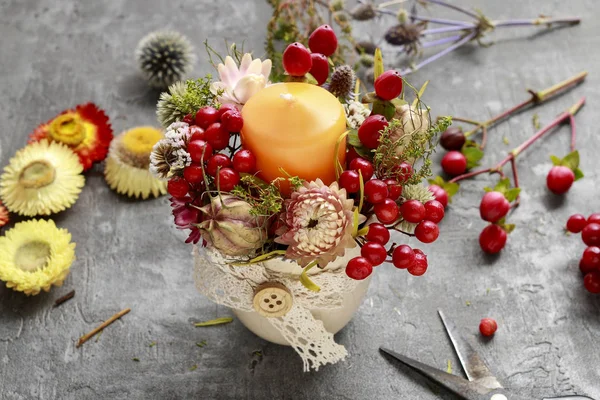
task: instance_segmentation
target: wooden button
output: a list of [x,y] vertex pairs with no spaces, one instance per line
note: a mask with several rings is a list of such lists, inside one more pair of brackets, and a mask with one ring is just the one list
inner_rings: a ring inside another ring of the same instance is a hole
[[282,284],[275,282],[268,282],[257,287],[253,301],[254,309],[261,315],[268,318],[281,317],[289,312],[293,303],[293,299],[289,290]]

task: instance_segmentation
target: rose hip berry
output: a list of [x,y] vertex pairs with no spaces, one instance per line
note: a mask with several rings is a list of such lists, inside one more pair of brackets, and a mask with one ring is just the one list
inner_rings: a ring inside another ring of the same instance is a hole
[[218,110],[217,114],[219,119],[221,119],[223,115],[224,114],[229,111],[239,111],[237,107],[235,105],[231,104],[223,104]]
[[256,158],[251,151],[246,149],[243,149],[234,154],[232,162],[233,162],[233,167],[237,172],[242,173],[246,173],[250,174],[256,172]]
[[239,173],[230,168],[223,168],[219,170],[217,179],[216,184],[220,191],[227,192],[231,191],[240,181],[240,177]]
[[357,193],[360,189],[360,178],[358,172],[353,170],[346,170],[340,175],[339,182],[340,186],[345,189],[349,193]]
[[595,223],[600,223],[600,213],[594,213],[589,216],[586,222],[588,223],[586,224]]
[[461,150],[467,140],[461,128],[457,127],[450,127],[445,131],[443,132],[440,139],[440,143],[443,148],[449,151],[454,150]]
[[417,200],[408,200],[401,205],[400,210],[401,214],[405,221],[412,223],[419,223],[425,218],[426,212],[425,206],[421,202]]
[[416,249],[414,250],[415,256],[414,263],[407,268],[409,273],[414,276],[419,276],[423,275],[426,271],[428,267],[428,263],[427,258],[422,251],[417,252]]
[[228,130],[227,131],[221,123],[217,122],[210,125],[204,132],[205,136],[205,140],[211,145],[213,149],[217,150],[221,150],[226,148],[229,144],[230,134]]
[[403,81],[400,74],[394,70],[388,70],[379,76],[375,81],[374,86],[377,96],[384,100],[391,100],[398,97],[401,94],[403,86]]
[[371,179],[374,173],[374,168],[372,163],[365,159],[361,157],[358,158],[356,158],[350,162],[349,167],[350,170],[354,170],[358,172],[360,169],[363,179],[363,183]]
[[379,243],[375,242],[366,242],[361,249],[361,255],[370,262],[373,266],[377,266],[382,264],[386,260],[387,256],[387,252],[384,246]]
[[584,285],[587,290],[591,293],[596,294],[600,294],[600,271],[592,271],[585,275],[584,280]]
[[432,222],[437,223],[441,222],[444,217],[445,213],[444,207],[442,203],[436,200],[430,200],[424,204],[425,208],[425,219]]
[[231,161],[229,157],[223,154],[214,154],[208,161],[206,168],[206,172],[211,176],[215,177],[219,168],[224,168],[229,167],[232,165]]
[[390,233],[388,229],[382,224],[378,223],[373,223],[369,225],[368,233],[364,236],[370,242],[376,242],[382,245],[387,244],[390,238]]
[[575,176],[573,171],[569,168],[565,166],[554,166],[549,172],[547,176],[547,186],[549,190],[556,194],[563,194],[567,192],[570,188],[575,180]]
[[363,257],[355,257],[349,261],[346,267],[346,274],[351,278],[357,280],[362,280],[368,277],[372,273],[373,267],[371,263],[367,259]]
[[190,127],[190,136],[189,140],[190,142],[196,140],[206,140],[204,130],[198,126],[194,125]]
[[389,224],[397,220],[399,213],[399,209],[397,204],[392,199],[386,198],[383,202],[379,203],[374,206],[374,210],[375,214],[379,221],[385,224]]
[[358,131],[358,135],[359,139],[364,146],[370,149],[374,149],[378,147],[380,138],[383,130],[388,126],[388,122],[384,116],[380,115],[372,115],[365,119],[365,120],[359,128]]
[[396,171],[398,175],[398,179],[403,183],[407,181],[412,177],[413,173],[413,169],[412,165],[406,162],[401,162],[397,167]]
[[221,118],[221,122],[224,128],[229,132],[240,132],[243,127],[243,118],[241,114],[238,110],[231,110],[224,113]]
[[329,63],[327,59],[323,54],[317,53],[312,53],[311,56],[312,62],[312,66],[309,72],[315,79],[319,86],[323,85],[326,81],[329,75]]
[[580,269],[585,273],[589,272],[593,270],[600,270],[600,247],[596,246],[590,246],[584,250],[584,252],[580,261]]
[[196,114],[195,119],[196,124],[203,129],[205,129],[212,124],[218,121],[219,117],[218,112],[214,107],[206,106],[199,109]]
[[480,321],[479,330],[482,335],[486,337],[490,337],[494,335],[498,328],[497,324],[495,320],[490,318],[485,318]]
[[195,123],[194,118],[194,117],[191,113],[186,115],[185,115],[183,119],[182,118],[182,122],[186,123],[190,125],[192,125],[192,123]]
[[415,229],[415,235],[418,240],[424,243],[431,243],[435,241],[439,236],[439,228],[437,224],[430,221],[425,220],[420,222]]
[[403,187],[394,179],[386,179],[384,182],[386,183],[388,190],[388,198],[389,198],[393,200],[397,200],[402,195]]
[[213,149],[210,144],[203,140],[193,140],[188,145],[187,150],[193,162],[199,163],[207,160],[211,157],[213,153]]
[[450,151],[442,158],[441,165],[444,172],[451,176],[457,176],[462,174],[466,171],[467,167],[467,160],[464,154],[458,151]]
[[185,167],[183,171],[183,175],[186,181],[192,184],[202,183],[203,179],[203,172],[201,164],[192,164],[186,167]]
[[591,223],[586,225],[582,231],[582,239],[585,244],[589,246],[600,246],[600,224],[595,223]]
[[378,179],[373,179],[366,182],[364,186],[364,194],[367,201],[372,204],[377,204],[382,202],[388,197],[389,193],[387,184],[383,181]]
[[309,72],[312,66],[312,61],[310,53],[300,42],[296,42],[289,45],[288,46],[283,53],[282,60],[285,71],[291,76],[301,77],[302,76]]
[[491,254],[495,254],[501,251],[504,247],[506,243],[507,239],[507,233],[499,225],[491,224],[484,228],[479,237],[479,243],[482,250],[487,253]]
[[447,207],[449,200],[449,198],[448,194],[444,189],[437,185],[430,185],[428,188],[430,192],[434,195],[435,199],[436,200],[440,202],[444,207],[445,208]]
[[308,43],[310,50],[314,53],[320,53],[328,57],[332,55],[336,51],[338,44],[337,36],[332,28],[328,25],[322,25],[313,31],[309,37]]
[[504,194],[496,191],[488,192],[483,196],[480,205],[480,215],[483,220],[494,223],[505,217],[508,212],[510,208],[510,204],[506,198],[505,198]]
[[583,215],[579,214],[575,214],[571,216],[570,216],[567,222],[566,227],[569,232],[574,233],[580,233],[585,227],[588,223],[586,219]]
[[400,245],[393,250],[392,256],[392,260],[395,267],[401,269],[405,269],[413,265],[415,261],[415,253],[411,247],[407,245]]
[[189,186],[188,182],[184,179],[176,177],[168,181],[167,186],[167,190],[170,195],[176,198],[182,198],[186,196],[189,191]]

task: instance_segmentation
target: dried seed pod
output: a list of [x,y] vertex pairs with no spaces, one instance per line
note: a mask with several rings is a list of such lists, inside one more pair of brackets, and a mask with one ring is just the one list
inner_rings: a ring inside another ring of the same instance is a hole
[[334,11],[334,12],[341,11],[344,9],[345,4],[344,0],[333,0],[331,1],[330,2],[330,9]]
[[337,67],[331,76],[331,79],[329,84],[328,89],[334,96],[342,98],[350,98],[354,90],[355,76],[354,72],[350,66],[346,65],[342,65]]
[[350,13],[353,19],[360,21],[366,21],[372,19],[376,16],[376,9],[374,5],[369,3],[370,4],[360,4],[353,8]]
[[349,17],[347,13],[343,11],[337,11],[333,13],[333,18],[338,24],[340,23],[344,23],[349,22]]
[[372,67],[374,64],[374,56],[365,53],[360,56],[360,64],[365,67]]
[[390,28],[386,33],[384,37],[389,44],[399,46],[412,44],[418,41],[420,37],[421,31],[423,30],[423,26],[419,24],[399,24]]
[[375,52],[377,47],[373,42],[367,41],[360,41],[356,43],[355,47],[356,51],[360,54],[364,53],[365,54],[374,55]]

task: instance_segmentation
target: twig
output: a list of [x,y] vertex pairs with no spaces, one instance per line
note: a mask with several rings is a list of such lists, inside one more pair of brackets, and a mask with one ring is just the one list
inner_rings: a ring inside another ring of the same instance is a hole
[[511,26],[529,26],[546,25],[550,25],[554,23],[575,24],[580,24],[581,18],[577,17],[555,18],[551,18],[541,17],[543,18],[529,19],[505,20],[492,21],[492,25],[496,27]]
[[114,315],[99,326],[87,334],[81,337],[78,342],[76,346],[78,348],[99,332],[101,332],[105,328],[111,324],[131,311],[131,309],[127,308]]
[[423,0],[423,1],[435,4],[449,8],[462,13],[476,19],[480,18],[479,17],[478,15],[461,7],[448,3],[442,0]]
[[469,28],[461,26],[446,26],[448,27],[444,27],[428,29],[421,31],[421,36],[432,35],[436,34],[452,32],[459,31],[472,30],[476,28]]
[[441,45],[448,43],[454,42],[458,40],[463,36],[461,35],[454,35],[456,36],[452,36],[439,39],[422,43],[421,46],[422,48],[426,48]]
[[[515,188],[519,188],[519,183],[517,167],[515,158],[511,158],[511,167],[513,174],[514,186]],[[520,194],[518,194],[516,198],[514,203],[510,206],[516,209],[520,203]]]
[[61,297],[56,300],[54,306],[55,308],[59,306],[67,301],[71,299],[75,296],[75,290],[72,290],[72,291]]

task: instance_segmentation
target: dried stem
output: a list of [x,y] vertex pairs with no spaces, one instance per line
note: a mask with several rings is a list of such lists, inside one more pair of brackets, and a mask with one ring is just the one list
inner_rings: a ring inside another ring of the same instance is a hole
[[[518,169],[517,171],[516,159],[513,157],[511,160],[511,167],[513,174],[514,187],[519,189]],[[520,203],[520,193],[515,200],[515,202],[510,206],[516,208]]]
[[435,40],[422,43],[421,46],[423,48],[427,48],[431,47],[445,44],[457,41],[458,40],[463,36],[461,35],[454,35],[456,36],[447,37]]
[[78,348],[98,333],[111,324],[131,311],[131,309],[127,308],[114,315],[99,326],[87,334],[81,337],[78,342],[76,346]]
[[71,299],[75,296],[75,290],[72,290],[72,291],[61,297],[56,300],[54,306],[55,308],[59,306],[67,301]]
[[449,8],[462,13],[476,19],[480,18],[479,17],[478,15],[470,11],[456,5],[451,4],[446,2],[442,0],[421,0],[426,2],[435,4]]
[[493,27],[516,26],[536,26],[540,25],[563,24],[571,24],[573,25],[581,23],[581,18],[577,17],[551,18],[545,17],[540,17],[542,18],[530,19],[501,20],[492,21]]

